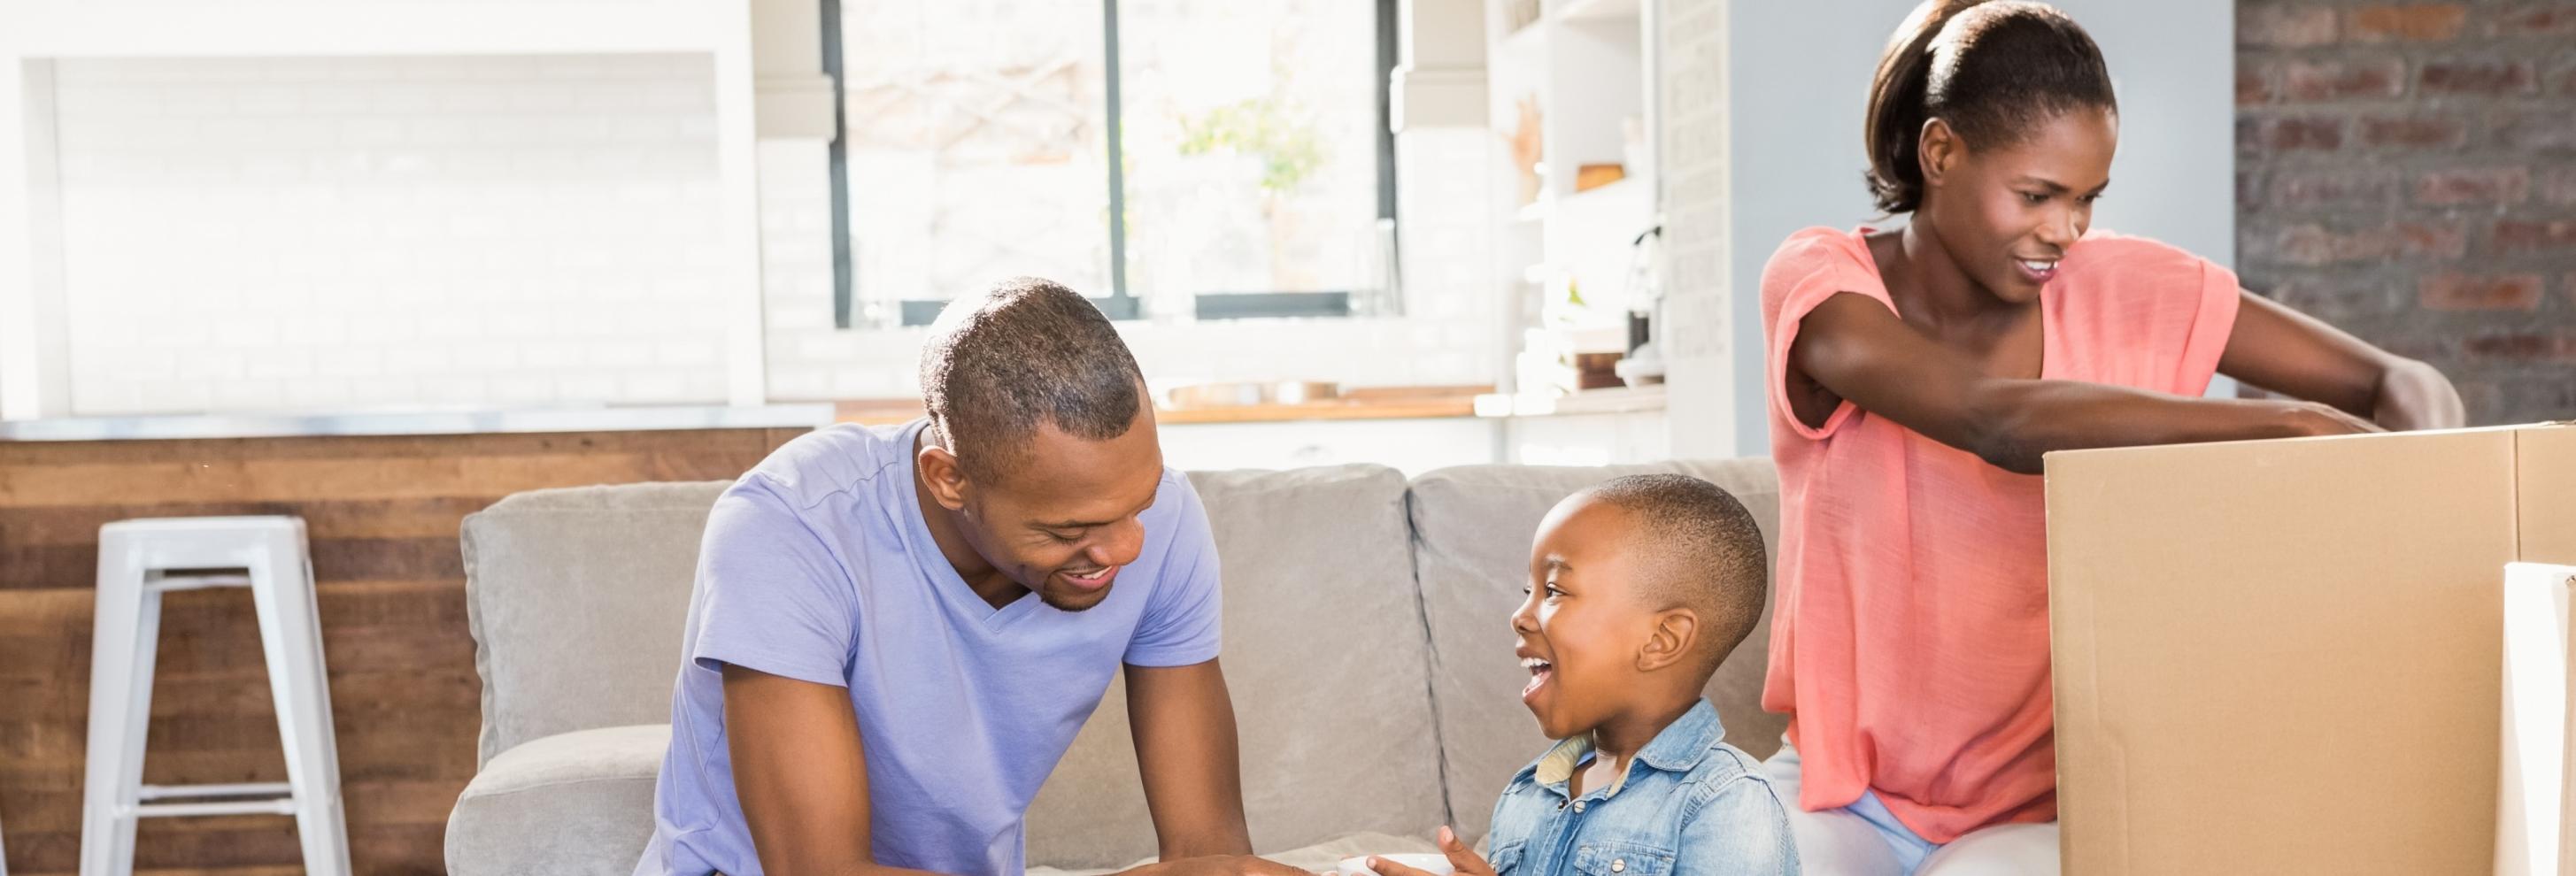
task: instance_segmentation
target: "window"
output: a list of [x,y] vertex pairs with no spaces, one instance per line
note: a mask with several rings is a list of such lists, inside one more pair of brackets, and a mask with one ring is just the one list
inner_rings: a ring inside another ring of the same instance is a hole
[[842,133],[832,146],[837,321],[841,327],[926,324],[949,297],[1003,276],[1035,273],[1088,292],[1112,318],[1351,315],[1392,310],[1394,186],[1386,88],[1394,60],[1393,0],[1267,0],[1257,3],[1180,0],[824,0],[825,63],[841,92]]

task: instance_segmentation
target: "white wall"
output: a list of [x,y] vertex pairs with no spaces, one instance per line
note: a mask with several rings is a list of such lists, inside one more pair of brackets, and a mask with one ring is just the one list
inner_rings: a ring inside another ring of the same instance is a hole
[[72,415],[424,405],[723,402],[727,272],[723,248],[711,64],[704,54],[71,60],[54,63],[60,243]]
[[[1866,165],[1861,132],[1869,79],[1886,38],[1915,3],[1910,0],[1732,0],[1727,27],[1732,197],[1730,286],[1738,452],[1768,452],[1758,290],[1763,263],[1786,235],[1814,224],[1849,228],[1875,219],[1861,175]],[[2228,0],[2057,0],[2101,44],[2114,76],[2122,108],[2122,137],[2110,191],[2096,211],[2096,226],[2162,239],[2227,265],[2234,260],[2233,3]]]

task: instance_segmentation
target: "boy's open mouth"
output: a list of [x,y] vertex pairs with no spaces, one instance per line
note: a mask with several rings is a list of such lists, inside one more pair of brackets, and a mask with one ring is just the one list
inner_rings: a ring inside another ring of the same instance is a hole
[[1552,678],[1553,666],[1549,661],[1535,657],[1524,657],[1520,662],[1533,675],[1521,694],[1525,701],[1538,691]]

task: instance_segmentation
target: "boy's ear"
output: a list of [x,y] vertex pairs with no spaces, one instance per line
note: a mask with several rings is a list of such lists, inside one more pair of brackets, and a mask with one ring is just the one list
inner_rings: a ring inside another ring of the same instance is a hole
[[1657,613],[1648,639],[1638,655],[1637,669],[1642,672],[1654,672],[1686,661],[1695,650],[1700,624],[1695,612],[1686,607],[1677,607]]

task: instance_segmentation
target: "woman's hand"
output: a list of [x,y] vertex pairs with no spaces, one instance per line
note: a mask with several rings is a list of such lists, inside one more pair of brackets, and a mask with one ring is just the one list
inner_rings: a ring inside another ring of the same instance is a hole
[[2465,426],[2464,407],[2456,389],[2438,370],[2419,361],[2402,360],[2383,371],[2377,385],[2372,409],[2374,420],[2391,430],[2449,429]]
[[2282,406],[2293,425],[2294,434],[2303,437],[2319,437],[2371,433],[2387,431],[2380,425],[2353,415],[2333,406],[2317,402],[2295,401],[2276,402]]

